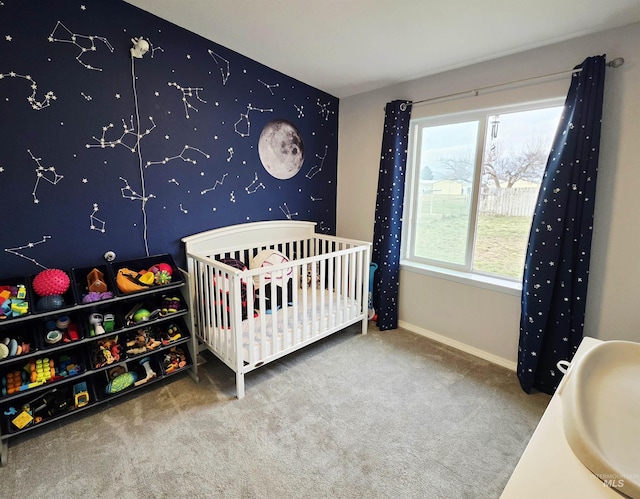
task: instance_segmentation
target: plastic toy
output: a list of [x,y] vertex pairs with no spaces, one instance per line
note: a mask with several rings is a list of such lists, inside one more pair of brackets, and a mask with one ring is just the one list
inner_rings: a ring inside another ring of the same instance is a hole
[[105,388],[105,394],[111,394],[119,392],[131,386],[137,381],[138,377],[135,372],[126,372],[122,374],[115,377]]
[[104,274],[98,269],[94,268],[87,276],[87,283],[89,292],[103,293],[107,292],[107,286],[104,279]]
[[56,376],[55,364],[53,359],[45,358],[40,358],[34,361],[33,358],[25,368],[29,374],[31,382],[35,383],[36,382],[46,383],[47,382]]
[[169,276],[172,276],[173,269],[172,269],[171,265],[170,265],[166,263],[160,263],[154,266],[161,272],[167,272]]
[[152,369],[150,365],[150,361],[149,357],[145,357],[140,360],[139,364],[144,367],[146,374],[145,378],[141,378],[134,382],[134,386],[138,386],[143,384],[153,378],[157,376],[155,372]]
[[107,370],[107,376],[109,380],[113,380],[114,379],[118,376],[127,372],[127,370],[125,366],[121,365],[116,365]]
[[163,345],[165,346],[174,341],[176,341],[182,337],[182,334],[179,327],[175,324],[170,324],[166,330],[160,334],[160,339]]
[[64,299],[62,295],[47,295],[41,297],[38,301],[36,305],[36,309],[41,312],[46,312],[55,310],[64,307],[65,303]]
[[16,317],[27,314],[29,310],[29,305],[26,299],[26,289],[24,285],[20,284],[14,286],[0,286],[0,320]]
[[6,337],[0,341],[0,360],[6,358],[20,355],[29,353],[31,350],[31,343],[23,341],[22,337],[16,336],[18,337],[12,338]]
[[[20,388],[23,382],[23,375],[21,371],[14,371],[12,372],[8,372],[2,380],[3,388],[3,395],[10,395],[20,391]],[[26,372],[25,374],[25,380],[26,378]]]
[[172,274],[173,270],[170,264],[160,263],[150,267],[149,270],[145,269],[138,271],[134,271],[127,268],[122,268],[118,270],[116,277],[116,284],[119,290],[123,293],[127,293],[145,290],[157,285],[162,285],[171,282]]
[[8,346],[9,350],[9,356],[14,356],[17,354],[17,350],[18,346],[17,342],[15,339],[11,339]]
[[94,292],[92,291],[83,296],[82,301],[84,304],[91,303],[107,299],[113,298],[113,293],[109,291],[103,292]]
[[126,353],[130,355],[138,355],[154,349],[161,346],[162,342],[157,339],[152,328],[148,327],[139,329],[135,332],[135,336],[129,338],[126,342],[126,346],[127,348]]
[[67,329],[70,324],[70,320],[68,316],[61,316],[57,318],[55,323],[57,328],[61,330]]
[[155,284],[160,285],[166,284],[170,282],[171,280],[171,275],[167,272],[168,271],[162,270],[155,273],[154,274],[154,280]]
[[56,377],[51,379],[54,381],[61,378],[67,377],[74,376],[83,372],[83,368],[75,359],[68,355],[64,355],[59,358],[59,366],[56,370]]
[[46,324],[47,333],[45,335],[45,342],[48,344],[54,344],[61,341],[68,343],[80,339],[77,326],[76,324],[72,322],[68,316],[61,316],[54,320],[49,320]]
[[152,272],[146,271],[140,271],[139,276],[140,282],[149,286],[152,286],[155,282],[155,276]]
[[187,358],[184,352],[181,348],[175,347],[169,350],[165,355],[163,361],[163,365],[164,371],[168,374],[186,366],[187,364]]
[[63,337],[61,332],[57,330],[53,330],[48,332],[45,337],[45,342],[50,345],[56,344],[57,343],[61,341]]
[[119,361],[121,357],[121,346],[118,342],[118,337],[113,338],[109,338],[101,340],[97,343],[97,349],[93,351],[93,364],[96,369]]
[[112,332],[115,328],[115,315],[110,313],[108,313],[103,315],[103,326],[106,332]]
[[65,410],[68,406],[68,399],[67,395],[56,388],[47,391],[43,394],[39,394],[36,398],[22,406],[19,413],[14,407],[10,407],[4,414],[9,416],[16,415],[11,421],[13,426],[18,429],[22,429],[31,424],[37,424],[43,420],[43,416],[38,414],[43,413],[48,416],[53,416]]
[[92,327],[90,334],[90,336],[100,335],[105,333],[105,330],[102,324],[104,318],[102,314],[96,313],[92,313],[88,320]]
[[131,326],[143,323],[151,320],[156,318],[160,314],[160,310],[150,311],[144,308],[142,303],[137,303],[125,316],[125,323],[127,326]]
[[118,270],[116,278],[116,284],[119,290],[123,293],[129,293],[148,289],[153,286],[153,274],[144,279],[152,279],[150,283],[143,281],[144,274],[133,271],[127,268],[122,268]]
[[77,408],[83,407],[89,403],[89,395],[87,387],[86,382],[81,382],[73,385],[73,390],[74,406]]
[[182,303],[180,297],[167,297],[163,297],[160,311],[160,315],[163,316],[179,311],[182,307]]
[[32,283],[34,291],[41,297],[55,295],[63,295],[68,289],[70,284],[70,280],[68,276],[64,271],[57,269],[47,269],[36,275]]
[[133,318],[133,319],[135,323],[139,323],[148,320],[149,317],[151,313],[147,309],[141,308],[134,313]]

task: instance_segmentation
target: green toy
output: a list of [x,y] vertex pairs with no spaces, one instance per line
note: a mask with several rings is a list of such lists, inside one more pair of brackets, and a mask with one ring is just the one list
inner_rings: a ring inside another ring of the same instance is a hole
[[106,386],[105,391],[106,394],[111,394],[116,393],[125,389],[133,385],[137,381],[138,377],[136,373],[132,372],[126,372],[117,376]]

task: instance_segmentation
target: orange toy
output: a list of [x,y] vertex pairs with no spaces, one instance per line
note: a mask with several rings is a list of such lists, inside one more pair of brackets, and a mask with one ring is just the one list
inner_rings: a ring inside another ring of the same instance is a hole
[[20,391],[20,387],[22,384],[22,376],[20,371],[8,372],[6,376],[7,388],[7,394],[10,395]]

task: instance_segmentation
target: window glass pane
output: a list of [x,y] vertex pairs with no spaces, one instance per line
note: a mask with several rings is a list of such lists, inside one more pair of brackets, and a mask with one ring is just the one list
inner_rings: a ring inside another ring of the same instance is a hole
[[563,106],[553,107],[491,116],[487,118],[487,130],[484,148],[483,167],[478,204],[478,217],[473,262],[473,270],[519,279],[522,275],[529,232],[541,180]]
[[461,123],[425,127],[421,128],[421,138],[418,159],[420,168],[418,185],[414,254],[419,257],[465,266],[466,260],[468,235],[470,220],[472,193],[479,121],[470,121]]

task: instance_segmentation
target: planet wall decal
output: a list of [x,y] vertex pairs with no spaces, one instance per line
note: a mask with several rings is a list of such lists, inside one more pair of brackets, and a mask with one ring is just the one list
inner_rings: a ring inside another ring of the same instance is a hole
[[294,177],[300,170],[304,160],[304,144],[299,132],[293,124],[286,120],[282,119],[277,119],[269,122],[265,125],[260,135],[258,145],[258,151],[261,162],[269,174],[278,179],[284,180]]

